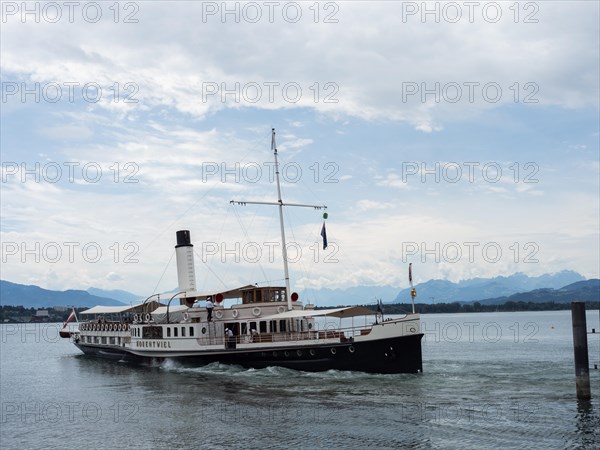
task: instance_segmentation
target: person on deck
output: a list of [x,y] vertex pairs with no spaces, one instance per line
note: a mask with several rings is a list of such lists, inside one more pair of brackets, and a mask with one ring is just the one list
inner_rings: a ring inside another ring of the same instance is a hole
[[208,297],[205,304],[207,311],[207,321],[212,321],[212,314],[214,306],[213,302],[212,301],[212,297]]
[[234,335],[232,330],[226,327],[225,332],[226,344],[226,348],[234,348],[234,350],[236,346],[235,344],[235,340]]

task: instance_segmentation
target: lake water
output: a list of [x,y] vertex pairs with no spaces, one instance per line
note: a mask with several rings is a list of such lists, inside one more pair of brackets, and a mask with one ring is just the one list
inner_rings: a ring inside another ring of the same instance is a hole
[[[134,448],[412,448],[467,449],[552,448],[600,449],[600,370],[591,371],[592,402],[576,401],[570,311],[463,314],[434,314],[422,316],[424,374],[372,375],[349,372],[308,373],[278,368],[251,370],[215,364],[190,370],[169,362],[154,366],[143,366],[84,357],[69,340],[57,338],[58,325],[1,325],[0,380],[2,412],[0,427],[0,449],[58,448],[123,449]],[[600,364],[600,334],[589,335],[590,364]],[[588,329],[600,330],[598,311],[587,311]]]

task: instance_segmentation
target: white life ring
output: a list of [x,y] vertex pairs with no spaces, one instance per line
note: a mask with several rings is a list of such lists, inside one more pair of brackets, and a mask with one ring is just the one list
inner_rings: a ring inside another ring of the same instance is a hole
[[233,308],[232,313],[233,318],[237,318],[239,315],[239,311],[236,309],[234,309]]
[[284,311],[286,310],[284,306],[280,306],[277,308],[277,312],[280,313],[286,312]]
[[146,313],[145,317],[145,321],[149,323],[151,319],[151,317],[150,313]]
[[136,314],[134,314],[133,318],[134,322],[139,322],[139,316],[136,312]]
[[189,318],[189,314],[186,312],[184,312],[183,315],[183,320],[187,321]]
[[255,307],[254,309],[253,307],[252,314],[256,317],[257,317],[261,315],[261,309],[257,307]]
[[223,316],[223,312],[220,310],[219,310],[214,313],[216,318],[219,319],[221,319]]

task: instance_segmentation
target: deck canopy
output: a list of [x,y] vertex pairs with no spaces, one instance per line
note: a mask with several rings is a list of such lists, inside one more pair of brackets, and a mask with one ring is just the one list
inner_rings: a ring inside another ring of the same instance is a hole
[[170,314],[171,313],[180,312],[184,312],[188,310],[189,309],[187,306],[183,305],[173,305],[168,307],[164,306],[158,308],[151,313],[153,315],[159,315],[166,314],[168,309]]
[[[156,309],[151,313],[155,323],[160,323],[179,322],[184,319],[184,314],[189,308],[184,305],[172,305],[168,307],[163,306]],[[167,315],[167,310],[168,312],[168,318]]]
[[91,315],[96,314],[116,314],[141,310],[142,305],[131,306],[127,306],[95,306],[87,310],[81,312],[80,314],[87,314]]
[[183,292],[178,294],[174,296],[168,293],[160,294],[162,300],[171,298],[178,299],[193,298],[197,300],[207,300],[210,296],[214,302],[216,295],[222,295],[223,299],[227,299],[242,298],[242,292],[249,289],[257,287],[253,285],[246,285],[244,286],[228,290],[221,290],[215,289],[211,291],[204,292],[190,291]]
[[351,306],[353,307],[336,308],[332,309],[310,310],[293,310],[265,317],[263,320],[272,320],[294,318],[314,317],[325,316],[341,318],[369,315],[374,315],[375,312],[365,307],[359,306]]
[[99,314],[115,314],[128,313],[149,312],[163,305],[155,301],[151,301],[144,304],[131,305],[115,306],[95,306],[87,310],[81,312],[80,314],[88,315]]

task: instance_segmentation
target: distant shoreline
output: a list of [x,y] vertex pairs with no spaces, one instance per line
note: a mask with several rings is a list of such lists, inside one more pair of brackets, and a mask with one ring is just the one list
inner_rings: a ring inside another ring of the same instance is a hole
[[[424,304],[415,303],[415,312],[423,314],[434,313],[467,313],[490,312],[509,312],[532,311],[546,311],[571,310],[571,302],[564,303],[546,302],[541,303],[533,302],[517,302],[509,301],[502,304],[492,305],[483,305],[477,302],[470,304],[462,304],[458,302],[448,303]],[[383,314],[404,314],[412,312],[412,305],[407,303],[400,304],[383,304]],[[600,301],[586,301],[586,310],[596,310],[600,308]],[[377,311],[377,306],[370,304],[368,305],[361,305],[374,311]],[[318,307],[315,309],[328,309],[323,307]]]
[[[571,310],[571,304],[550,302],[539,303],[531,302],[514,302],[511,301],[496,305],[483,305],[476,302],[472,304],[462,304],[458,302],[448,303],[426,304],[415,303],[415,312],[422,314],[446,313],[448,314],[459,313],[500,312],[545,311]],[[54,323],[66,321],[71,310],[64,307],[48,308],[27,308],[20,306],[1,305],[0,310],[0,323],[12,324],[17,323]],[[383,315],[404,314],[412,312],[412,304],[402,303],[404,304],[383,304]],[[595,310],[600,309],[600,301],[586,301],[586,310]],[[363,306],[377,312],[377,305],[368,304]],[[75,308],[76,313],[88,309],[86,306],[81,308]],[[39,316],[37,311],[45,311],[47,315]],[[327,309],[332,307],[318,307],[315,309]]]

